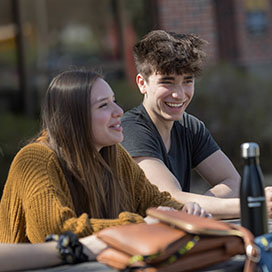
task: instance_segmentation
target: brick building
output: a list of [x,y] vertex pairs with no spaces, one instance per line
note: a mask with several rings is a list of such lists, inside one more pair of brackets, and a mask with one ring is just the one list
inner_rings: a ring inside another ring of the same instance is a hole
[[223,59],[229,61],[246,68],[267,68],[267,65],[272,65],[272,2],[269,0],[156,0],[155,3],[157,11],[157,24],[158,28],[181,33],[194,33],[205,39],[209,42],[209,48],[207,49],[209,57],[209,63],[215,63]]

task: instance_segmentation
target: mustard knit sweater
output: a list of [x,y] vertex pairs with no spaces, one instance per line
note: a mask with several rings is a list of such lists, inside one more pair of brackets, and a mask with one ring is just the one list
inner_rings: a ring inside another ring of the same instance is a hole
[[169,206],[177,209],[181,209],[183,205],[171,198],[170,194],[166,192],[160,193],[157,187],[153,185],[148,181],[143,172],[123,148],[119,144],[117,149],[121,172],[121,178],[131,186],[131,198],[134,204],[133,210],[127,211],[120,213],[118,218],[114,219],[102,219],[90,218],[88,214],[84,213],[77,217],[68,185],[66,181],[56,155],[53,151],[44,145],[39,143],[34,143],[26,146],[20,150],[12,162],[7,181],[3,193],[0,205],[0,243],[9,243],[30,242],[34,243],[43,242],[47,234],[60,233],[70,229],[80,237],[84,237],[107,227],[130,223],[137,223],[144,222],[143,218],[148,207]]

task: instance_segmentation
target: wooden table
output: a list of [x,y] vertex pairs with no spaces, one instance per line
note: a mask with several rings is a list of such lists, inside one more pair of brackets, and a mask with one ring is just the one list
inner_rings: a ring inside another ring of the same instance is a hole
[[[96,272],[116,272],[117,270],[112,269],[98,262],[85,262],[87,263],[83,263],[75,265],[64,265],[48,268],[39,269],[35,270],[25,270],[23,271],[32,272],[85,272],[89,271]],[[209,268],[204,270],[198,271],[194,271],[197,272],[243,272],[244,260],[246,258],[242,257],[239,259],[237,256],[236,258]]]
[[[87,263],[83,263],[75,265],[64,265],[48,268],[39,269],[35,270],[26,270],[24,271],[31,272],[84,272],[88,271],[97,272],[115,272],[116,270],[110,268],[98,262],[85,262]],[[201,270],[199,271],[194,271],[197,272],[243,272],[244,260],[245,262],[245,256],[240,256],[238,255],[227,261],[208,268],[208,269]],[[223,221],[230,222],[236,224],[240,224],[240,219],[235,219],[237,220],[225,220]],[[272,220],[269,220],[269,232],[272,232]]]
[[[64,265],[48,268],[39,269],[35,270],[25,270],[23,271],[32,272],[85,272],[89,271],[96,272],[117,272],[117,270],[112,269],[98,262],[85,262],[87,263],[83,263],[75,265]],[[243,271],[244,261],[244,257],[241,257],[241,259],[232,259],[226,262],[222,263],[219,264],[208,269],[197,271],[194,272],[241,272]]]
[[114,272],[117,270],[114,270],[98,262],[86,262],[84,263],[83,263],[75,265],[64,265],[48,268],[39,269],[31,270],[25,270],[23,271],[32,272],[85,272],[89,271],[96,272]]

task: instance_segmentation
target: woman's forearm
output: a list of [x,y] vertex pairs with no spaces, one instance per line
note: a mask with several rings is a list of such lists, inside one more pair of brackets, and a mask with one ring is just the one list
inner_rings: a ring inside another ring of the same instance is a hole
[[17,271],[29,269],[54,266],[62,263],[62,261],[57,251],[56,246],[56,242],[47,242],[49,243],[31,244],[0,244],[0,271]]

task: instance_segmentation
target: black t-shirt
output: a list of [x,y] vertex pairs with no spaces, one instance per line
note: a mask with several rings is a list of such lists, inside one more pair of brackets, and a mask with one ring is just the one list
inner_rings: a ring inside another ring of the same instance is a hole
[[124,113],[122,120],[122,124],[124,136],[124,140],[121,144],[125,147],[132,157],[152,157],[161,159],[178,180],[184,192],[189,192],[190,190],[191,170],[207,157],[219,149],[219,147],[202,121],[199,120],[195,117],[185,112],[181,120],[174,122],[171,132],[171,146],[169,152],[167,153],[164,143],[157,129],[142,104]]

